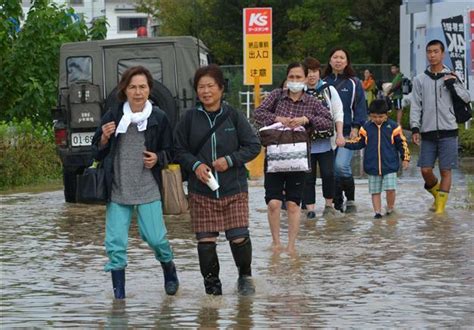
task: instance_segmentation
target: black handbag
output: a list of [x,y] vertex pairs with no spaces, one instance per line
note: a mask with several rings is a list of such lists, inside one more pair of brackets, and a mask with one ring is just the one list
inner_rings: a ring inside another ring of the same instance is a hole
[[105,176],[105,171],[101,163],[94,162],[92,166],[85,169],[81,175],[77,175],[77,194],[76,194],[78,202],[95,203],[105,203],[107,200],[107,190]]

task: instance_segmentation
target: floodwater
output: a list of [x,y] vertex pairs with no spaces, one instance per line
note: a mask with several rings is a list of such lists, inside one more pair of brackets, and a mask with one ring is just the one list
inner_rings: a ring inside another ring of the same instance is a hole
[[[436,216],[428,210],[432,198],[422,189],[422,181],[414,165],[400,177],[397,199],[397,214],[374,221],[366,181],[358,178],[356,187],[358,212],[355,216],[342,215],[332,220],[302,218],[297,255],[273,254],[269,248],[271,242],[263,198],[264,190],[260,182],[253,182],[250,189],[251,232],[254,250],[253,269],[257,293],[251,297],[241,297],[236,294],[237,273],[227,242],[221,236],[218,244],[223,288],[223,297],[209,297],[205,295],[198,263],[196,245],[187,216],[166,217],[170,241],[174,251],[181,284],[178,294],[173,297],[165,296],[161,268],[146,245],[140,240],[136,224],[131,227],[129,245],[129,264],[127,270],[126,301],[114,301],[109,273],[102,272],[106,257],[103,245],[104,231],[104,206],[64,204],[62,191],[0,195],[1,229],[0,237],[1,257],[1,328],[17,327],[172,328],[248,328],[381,327],[424,328],[445,327],[468,328],[474,326],[473,201],[468,199],[467,182],[473,180],[472,158],[454,173],[454,184],[445,216]],[[286,216],[282,212],[282,239],[286,242]],[[320,187],[318,182],[318,214],[322,212]]]

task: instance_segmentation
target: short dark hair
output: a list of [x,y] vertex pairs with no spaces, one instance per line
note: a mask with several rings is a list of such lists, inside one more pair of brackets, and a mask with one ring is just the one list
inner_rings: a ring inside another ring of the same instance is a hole
[[386,100],[382,99],[376,99],[370,104],[369,109],[369,113],[372,114],[387,114],[389,110],[389,107]]
[[395,68],[399,69],[399,65],[394,63],[390,65],[392,66],[390,67],[397,67]]
[[306,57],[303,62],[303,63],[309,70],[313,70],[315,71],[320,70],[321,66],[321,65],[320,61],[313,57]]
[[220,89],[224,89],[225,83],[225,81],[223,73],[220,67],[216,64],[209,64],[211,65],[203,66],[196,70],[194,77],[193,86],[196,92],[199,82],[200,79],[205,76],[209,76],[215,80]]
[[332,68],[330,64],[330,60],[333,55],[336,51],[341,51],[345,53],[347,60],[347,65],[344,69],[343,74],[344,77],[355,77],[356,73],[354,69],[352,68],[351,64],[351,60],[349,52],[344,48],[342,47],[336,47],[332,49],[331,50],[329,54],[328,61],[328,62],[325,68],[324,72],[322,76],[325,77],[329,76],[332,72]]
[[292,62],[294,63],[290,63],[287,67],[286,74],[287,77],[291,69],[295,68],[300,67],[303,69],[305,76],[305,78],[308,74],[308,68],[304,63],[300,62]]
[[435,45],[440,45],[440,47],[443,53],[445,51],[445,47],[442,41],[441,41],[437,39],[432,39],[434,40],[429,41],[426,46],[425,50],[428,50],[428,47]]
[[143,75],[146,77],[148,86],[151,92],[153,85],[153,78],[149,70],[142,66],[134,66],[129,68],[123,73],[120,81],[117,87],[117,98],[123,102],[127,101],[126,90],[132,78],[137,75]]

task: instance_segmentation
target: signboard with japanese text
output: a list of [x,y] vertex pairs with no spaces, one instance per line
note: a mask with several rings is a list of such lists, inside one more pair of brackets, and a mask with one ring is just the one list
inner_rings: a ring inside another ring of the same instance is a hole
[[467,80],[466,81],[467,75],[465,62],[466,58],[466,54],[465,29],[462,15],[441,19],[442,27],[447,45],[447,51],[451,59],[452,65],[452,69],[461,80],[462,82],[466,84]]
[[470,40],[471,45],[470,49],[471,73],[474,74],[474,10],[471,10],[469,15],[470,17]]
[[254,85],[254,76],[259,76],[259,81],[260,85],[272,85],[272,8],[244,8],[243,17],[243,21],[244,45],[243,49],[244,63],[244,85]]

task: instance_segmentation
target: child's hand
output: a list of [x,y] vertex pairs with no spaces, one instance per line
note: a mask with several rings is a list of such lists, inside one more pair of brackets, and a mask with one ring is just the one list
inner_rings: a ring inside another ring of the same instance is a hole
[[402,166],[403,170],[404,170],[408,169],[409,165],[409,162],[407,161],[402,161]]

